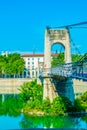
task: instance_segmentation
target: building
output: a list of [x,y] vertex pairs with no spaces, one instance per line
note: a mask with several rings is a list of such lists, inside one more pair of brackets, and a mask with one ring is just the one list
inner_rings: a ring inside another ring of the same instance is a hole
[[38,75],[39,68],[43,67],[44,59],[44,55],[42,54],[26,54],[22,55],[22,56],[25,62],[25,66],[24,75],[25,77],[30,78],[37,77]]
[[[22,55],[22,56],[25,62],[25,67],[24,74],[23,72],[24,77],[29,78],[38,77],[40,72],[42,71],[44,64],[44,54],[26,54]],[[52,54],[52,58],[54,56],[57,56],[57,54]]]

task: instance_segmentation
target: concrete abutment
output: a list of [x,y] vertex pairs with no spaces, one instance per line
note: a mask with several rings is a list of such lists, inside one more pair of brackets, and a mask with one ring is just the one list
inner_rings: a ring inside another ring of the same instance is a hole
[[66,80],[62,81],[52,78],[44,78],[44,87],[43,91],[44,89],[43,94],[43,99],[46,99],[48,97],[50,99],[51,103],[55,97],[56,98],[58,96],[64,96],[68,98],[72,103],[73,105],[74,103],[74,95],[73,82],[71,78],[69,78]]

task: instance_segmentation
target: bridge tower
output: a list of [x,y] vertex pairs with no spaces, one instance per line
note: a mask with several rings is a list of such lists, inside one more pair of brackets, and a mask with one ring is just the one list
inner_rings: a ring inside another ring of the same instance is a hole
[[[64,57],[65,55],[65,63],[70,63],[71,61],[71,56],[70,41],[69,32],[67,28],[65,29],[60,30],[47,28],[45,32],[45,40],[44,55],[44,67],[45,71],[44,82],[43,99],[46,99],[46,97],[50,97],[49,98],[52,102],[53,98],[54,98],[59,94],[57,93],[56,92],[54,85],[52,85],[52,81],[49,77],[45,76],[48,75],[49,71],[50,73],[51,63],[51,49],[52,45],[57,43],[58,45],[58,43],[63,45],[65,50]],[[72,93],[72,88],[71,91],[70,93]]]

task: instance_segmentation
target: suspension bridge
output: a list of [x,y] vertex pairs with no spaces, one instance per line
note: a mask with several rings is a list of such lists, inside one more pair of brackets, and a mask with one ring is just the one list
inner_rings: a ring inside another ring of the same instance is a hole
[[[71,101],[73,104],[74,100],[74,87],[73,79],[79,80],[83,80],[83,81],[87,82],[87,54],[84,55],[80,60],[76,62],[72,62],[71,58],[70,37],[70,33],[69,28],[73,28],[71,27],[79,25],[83,25],[87,24],[87,22],[83,22],[79,23],[65,26],[57,27],[58,28],[53,28],[47,27],[45,33],[45,39],[44,56],[44,69],[41,71],[40,76],[43,77],[44,80],[43,99],[46,99],[48,96],[51,102],[56,96],[61,95],[59,96],[64,96],[68,97]],[[65,64],[59,65],[55,67],[51,67],[51,47],[57,43],[57,44],[60,43],[64,48],[64,54]],[[87,89],[86,90],[87,92]]]
[[49,69],[47,68],[43,70],[41,74],[43,77],[47,76],[47,77],[62,76],[62,78],[66,78],[71,77],[72,78],[81,79],[85,81],[87,81],[87,56],[85,53],[85,55],[82,59],[81,61],[76,62],[72,63],[68,63],[56,66],[57,67],[53,67]]

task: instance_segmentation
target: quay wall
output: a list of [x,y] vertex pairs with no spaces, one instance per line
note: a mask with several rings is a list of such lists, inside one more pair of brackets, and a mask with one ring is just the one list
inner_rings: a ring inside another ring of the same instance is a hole
[[85,92],[87,91],[87,81],[85,81],[77,79],[73,79],[73,84],[74,92],[74,96],[77,97],[81,95]]
[[[19,93],[19,90],[18,90],[24,82],[29,82],[33,80],[34,79],[26,78],[13,78],[15,79],[9,78],[10,79],[6,78],[0,78],[0,94],[15,94]],[[73,79],[73,86],[74,92],[74,96],[77,97],[81,95],[85,92],[87,91],[87,81],[80,80],[76,79]],[[40,83],[42,82],[37,82]]]
[[1,78],[0,81],[0,94],[15,94],[19,93],[18,87],[19,89],[21,85],[25,82],[29,82],[33,80],[34,79],[24,78],[13,78],[15,79],[11,78]]

